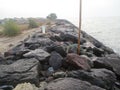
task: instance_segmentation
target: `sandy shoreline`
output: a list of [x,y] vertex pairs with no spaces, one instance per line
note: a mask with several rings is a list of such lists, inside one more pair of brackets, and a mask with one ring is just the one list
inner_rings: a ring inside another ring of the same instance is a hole
[[23,31],[22,34],[19,35],[14,37],[0,37],[0,52],[4,53],[6,51],[15,46],[21,41],[23,41],[26,37],[27,39],[28,35],[30,35],[39,30],[41,28],[34,28],[36,29],[31,29]]

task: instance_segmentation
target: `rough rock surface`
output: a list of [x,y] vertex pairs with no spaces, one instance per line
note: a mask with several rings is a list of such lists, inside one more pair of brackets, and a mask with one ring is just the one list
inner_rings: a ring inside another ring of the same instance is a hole
[[92,69],[91,72],[88,72],[83,70],[73,71],[68,73],[68,77],[72,77],[77,78],[81,80],[87,81],[94,85],[97,85],[98,86],[106,89],[109,90],[113,88],[115,84],[116,78],[115,74],[111,71],[106,69]]
[[50,55],[50,54],[45,51],[41,49],[36,49],[34,50],[29,52],[23,55],[24,57],[29,58],[33,58],[33,57],[39,60],[40,61],[46,60]]
[[120,57],[118,55],[112,54],[113,55],[108,55],[104,57],[100,57],[95,60],[94,63],[94,64],[96,68],[106,68],[113,71],[118,75],[120,76]]
[[[30,51],[30,50],[25,47],[24,44],[20,44],[18,45],[12,49],[11,49],[8,51],[4,53],[4,56],[9,59],[14,59],[14,60],[19,59],[21,59],[23,57],[23,53],[24,54]],[[12,55],[12,58],[11,57]]]
[[99,87],[92,85],[90,83],[83,81],[71,78],[66,78],[62,79],[58,79],[52,82],[50,82],[46,88],[46,90],[106,90]]
[[37,85],[39,85],[39,81],[38,74],[39,76],[38,70],[38,66],[39,64],[37,60],[33,58],[29,59],[22,59],[17,61],[12,64],[8,65],[0,65],[0,85],[8,85],[6,84],[11,85],[15,85],[22,82],[27,82],[25,81],[33,83]]
[[52,68],[53,66],[54,71],[55,70],[61,69],[60,68],[62,65],[62,61],[63,57],[59,54],[57,52],[53,52],[52,51],[51,56],[49,60],[49,63]]
[[79,56],[79,55],[72,53],[70,54],[68,54],[66,58],[66,62],[70,63],[70,64],[75,66],[76,67],[80,69],[88,70],[88,72],[91,68],[89,64],[89,61],[85,58]]

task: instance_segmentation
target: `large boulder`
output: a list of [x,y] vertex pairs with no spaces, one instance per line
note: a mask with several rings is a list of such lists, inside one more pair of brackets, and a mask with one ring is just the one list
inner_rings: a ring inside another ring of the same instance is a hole
[[118,75],[120,76],[120,57],[118,55],[112,54],[110,55],[108,55],[104,57],[100,57],[95,60],[94,62],[94,66],[97,68],[106,68],[113,71]]
[[69,53],[71,54],[68,54],[66,58],[66,62],[67,62],[75,67],[79,69],[83,69],[89,71],[91,68],[89,64],[89,60],[86,58],[85,58],[73,53]]
[[35,83],[33,84],[39,85],[39,71],[40,71],[38,67],[40,67],[40,65],[38,61],[39,60],[34,59],[36,58],[33,58],[29,59],[22,59],[17,61],[12,64],[8,65],[0,65],[0,85],[15,85],[19,83],[26,82]]
[[116,78],[115,74],[111,71],[106,69],[91,69],[91,72],[89,72],[82,70],[68,72],[68,77],[78,78],[78,79],[90,82],[91,84],[96,85],[100,87],[104,88],[108,90],[112,90],[112,88],[113,88],[115,84]]
[[64,78],[62,79],[58,79],[53,81],[49,83],[47,87],[46,86],[45,90],[106,90],[99,87],[92,85],[90,83],[76,79],[70,78]]
[[33,50],[23,55],[24,57],[29,58],[33,58],[33,57],[39,60],[39,61],[43,61],[48,59],[50,55],[50,54],[45,51],[42,49],[36,49],[34,50]]
[[74,33],[75,34],[70,33],[64,34],[63,33],[59,36],[61,37],[63,41],[72,41],[73,43],[77,43],[78,42],[78,38],[76,34]]
[[52,52],[51,55],[51,56],[49,60],[49,64],[52,68],[53,67],[54,70],[56,70],[60,69],[61,65],[62,67],[62,63],[63,57],[61,55],[56,52]]

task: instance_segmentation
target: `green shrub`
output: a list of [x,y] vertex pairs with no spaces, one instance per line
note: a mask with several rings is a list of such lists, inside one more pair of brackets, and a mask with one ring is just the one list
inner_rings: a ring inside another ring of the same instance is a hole
[[37,22],[36,23],[33,19],[29,19],[29,28],[37,28],[39,26]]
[[8,22],[7,20],[3,26],[4,27],[3,34],[9,36],[15,36],[19,34],[20,34],[20,29],[17,24],[13,21],[12,20],[8,20]]
[[54,13],[50,13],[52,14],[49,14],[46,18],[50,20],[56,20],[57,19],[57,15]]

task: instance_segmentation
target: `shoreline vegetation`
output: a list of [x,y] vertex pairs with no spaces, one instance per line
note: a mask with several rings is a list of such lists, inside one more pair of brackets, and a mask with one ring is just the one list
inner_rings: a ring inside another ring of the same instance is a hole
[[57,16],[53,13],[51,14],[46,17],[48,19],[42,18],[11,18],[0,20],[0,47],[1,45],[0,49],[0,53],[1,51],[2,53],[8,50],[16,45],[21,41],[22,41],[28,36],[41,29],[41,26],[50,26],[54,23],[51,21],[57,18]]

